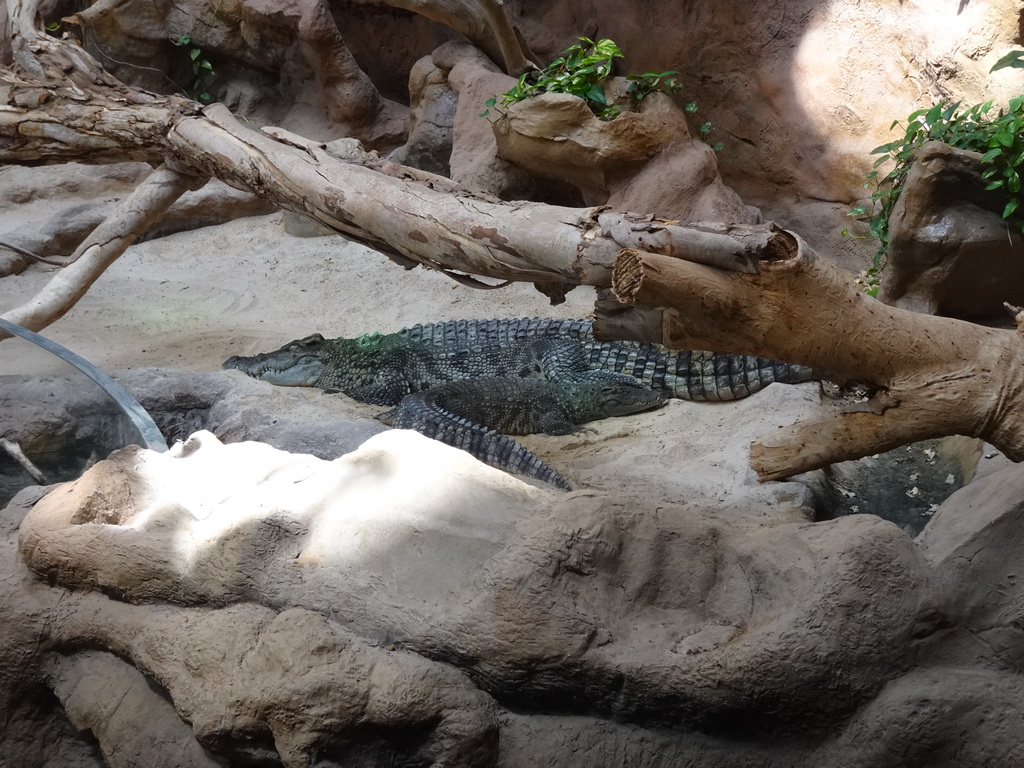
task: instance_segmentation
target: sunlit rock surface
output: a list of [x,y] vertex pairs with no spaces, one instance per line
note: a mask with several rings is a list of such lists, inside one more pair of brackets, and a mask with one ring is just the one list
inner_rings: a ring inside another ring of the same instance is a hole
[[[529,765],[559,752],[559,765],[671,765],[670,760],[712,765],[913,765],[969,753],[973,765],[993,764],[1024,746],[1016,553],[1024,473],[1017,466],[990,475],[949,498],[919,542],[875,516],[851,516],[824,523],[724,521],[715,514],[586,490],[563,494],[536,488],[414,433],[390,430],[333,462],[248,442],[228,445],[201,431],[163,455],[129,447],[46,495],[25,490],[5,512],[2,674],[5,754],[16,748],[26,764],[43,764],[58,744],[30,738],[42,726],[64,733],[59,748],[85,765],[160,765],[264,764],[269,765]],[[980,632],[990,639],[982,647],[970,639]]]

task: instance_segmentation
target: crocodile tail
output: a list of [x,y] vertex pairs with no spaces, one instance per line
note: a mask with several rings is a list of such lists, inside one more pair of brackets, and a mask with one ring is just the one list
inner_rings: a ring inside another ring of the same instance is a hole
[[414,394],[404,398],[399,405],[376,417],[384,423],[397,428],[413,429],[426,436],[467,452],[479,460],[500,470],[533,478],[567,491],[572,489],[571,484],[534,454],[517,442],[493,430],[456,415]]
[[808,381],[816,378],[811,368],[754,356],[700,351],[687,352],[681,351],[669,353],[674,359],[669,369],[675,368],[675,375],[666,374],[666,384],[682,399],[697,401],[725,401],[741,399],[757,392],[774,382],[792,384]]
[[817,378],[812,369],[759,357],[747,355],[684,350],[670,350],[659,345],[633,342],[584,343],[592,367],[624,373],[637,379],[646,386],[663,392],[669,396],[692,401],[727,401],[741,399],[757,392],[774,382],[787,383],[799,383]]

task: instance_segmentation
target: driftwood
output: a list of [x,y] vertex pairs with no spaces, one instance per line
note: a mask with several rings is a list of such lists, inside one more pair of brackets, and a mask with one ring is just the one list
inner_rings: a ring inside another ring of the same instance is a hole
[[[160,98],[149,95],[138,108],[145,121],[131,122],[132,106],[124,96],[51,86],[51,97],[36,107],[18,107],[26,94],[43,91],[48,85],[7,76],[0,86],[0,100],[9,106],[0,110],[0,163],[43,164],[70,161],[101,162],[127,158],[158,163],[168,157],[193,173],[214,176],[239,189],[248,190],[279,207],[309,216],[339,233],[411,263],[491,277],[542,283],[608,285],[613,260],[620,249],[632,247],[718,259],[719,266],[750,270],[750,260],[739,247],[735,253],[708,247],[728,227],[683,227],[642,215],[610,211],[602,207],[569,208],[524,202],[507,203],[488,200],[445,179],[382,162],[374,156],[344,146],[340,154],[336,148],[272,128],[269,135],[243,127],[220,104],[207,107],[199,114],[190,114],[193,103],[174,97]],[[763,228],[750,228],[753,237],[763,237]]]
[[758,274],[728,272],[670,257],[633,250],[622,251],[614,268],[613,289],[620,302],[662,308],[659,330],[646,339],[681,348],[705,348],[728,352],[757,354],[812,366],[831,379],[865,382],[878,390],[861,408],[823,419],[802,422],[755,441],[751,448],[751,464],[761,480],[781,479],[835,462],[862,457],[920,440],[957,433],[986,439],[1014,461],[1024,460],[1024,427],[1020,415],[1024,406],[1024,314],[1017,313],[1018,331],[998,330],[953,319],[919,314],[890,307],[857,290],[845,276],[817,258],[812,249],[792,233],[778,230],[761,251]]

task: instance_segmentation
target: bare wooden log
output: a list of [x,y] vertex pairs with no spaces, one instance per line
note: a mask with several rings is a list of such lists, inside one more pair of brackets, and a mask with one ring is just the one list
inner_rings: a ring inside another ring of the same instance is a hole
[[[700,244],[720,235],[709,227],[682,227],[645,216],[594,208],[572,209],[528,203],[507,203],[483,198],[450,182],[388,164],[371,155],[335,157],[329,146],[277,131],[274,139],[243,127],[224,108],[214,105],[197,116],[198,105],[177,97],[158,97],[123,87],[117,96],[106,91],[84,92],[66,83],[54,86],[7,76],[0,86],[0,123],[0,163],[41,164],[69,161],[102,162],[135,159],[156,162],[168,155],[282,207],[314,218],[350,238],[435,268],[508,279],[557,283],[607,285],[615,255],[622,247],[640,246],[652,250],[693,252],[697,258],[717,257],[721,266],[742,269],[753,268],[740,243],[733,251],[715,251]],[[32,109],[15,106],[23,94],[46,90],[53,95]],[[751,239],[765,236],[752,230]]]
[[780,479],[835,462],[853,459],[924,439],[957,433],[986,439],[1015,461],[1024,460],[1024,338],[1017,332],[984,327],[953,319],[919,314],[887,306],[859,291],[833,267],[818,260],[812,250],[795,235],[779,230],[764,247],[757,274],[728,272],[666,256],[625,249],[620,255],[613,274],[613,290],[620,301],[645,307],[663,307],[660,338],[652,339],[676,348],[701,348],[771,357],[811,366],[834,378],[868,383],[878,390],[864,408],[820,420],[803,422],[758,440],[751,446],[751,463],[761,480]]
[[[115,260],[120,257],[132,242],[162,217],[167,210],[183,193],[196,184],[197,180],[164,167],[157,169],[123,201],[112,212],[80,246],[72,256],[69,264],[61,269],[39,294],[25,304],[3,314],[4,319],[35,331],[40,330],[63,316]],[[11,335],[0,331],[0,340]]]
[[164,160],[166,153],[164,142],[168,129],[185,115],[198,113],[202,106],[178,96],[159,96],[123,86],[119,89],[101,88],[82,89],[69,79],[37,81],[25,79],[4,71],[0,76],[0,161],[25,165],[55,164],[76,161],[91,163],[121,162],[134,160],[158,164]]
[[[250,190],[278,206],[309,216],[343,235],[434,268],[520,281],[609,285],[611,266],[619,249],[643,244],[669,253],[687,249],[695,241],[704,242],[709,233],[705,229],[680,226],[643,216],[594,208],[570,208],[523,202],[505,203],[482,198],[467,190],[456,191],[452,182],[443,179],[437,188],[421,174],[381,173],[381,164],[373,157],[367,169],[350,151],[338,158],[328,146],[274,129],[273,139],[241,127],[224,108],[214,104],[205,110],[205,118],[181,120],[167,138],[168,149],[180,160],[237,187]],[[750,259],[738,245],[731,251],[696,250],[701,258],[715,258],[722,268],[753,269]],[[754,239],[768,236],[749,227],[745,233]]]
[[[615,254],[626,246],[667,253],[683,250],[710,258],[726,268],[751,269],[751,258],[738,247],[732,252],[701,245],[721,234],[713,228],[682,227],[646,216],[609,211],[601,207],[574,209],[519,202],[501,203],[413,173],[380,172],[382,163],[373,157],[374,170],[360,165],[370,155],[337,157],[329,146],[278,131],[272,138],[241,126],[223,106],[214,105],[197,114],[198,105],[176,97],[161,97],[104,80],[96,89],[83,90],[48,65],[49,80],[33,81],[6,73],[0,86],[0,162],[27,164],[76,160],[90,163],[139,158],[155,164],[167,156],[203,175],[214,175],[277,206],[310,216],[340,233],[410,263],[416,262],[444,271],[534,282],[555,298],[574,284],[608,285]],[[46,61],[80,60],[103,72],[73,41],[48,39],[32,54]]]

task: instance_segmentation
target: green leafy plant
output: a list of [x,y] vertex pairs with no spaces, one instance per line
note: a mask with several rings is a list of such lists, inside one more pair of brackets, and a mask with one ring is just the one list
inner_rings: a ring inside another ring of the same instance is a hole
[[877,292],[878,279],[889,245],[888,220],[903,190],[916,148],[931,140],[941,141],[958,148],[982,153],[982,177],[987,183],[985,190],[999,193],[1006,198],[1001,216],[1024,233],[1024,220],[1018,210],[1022,200],[1021,192],[1024,161],[1024,95],[1011,100],[1006,111],[1000,110],[995,119],[988,116],[992,108],[992,101],[961,109],[960,102],[949,105],[942,103],[910,113],[905,124],[895,120],[889,128],[901,127],[904,133],[899,139],[875,148],[871,154],[881,155],[874,165],[876,169],[890,162],[892,167],[883,177],[878,169],[869,173],[864,188],[873,188],[869,206],[858,206],[847,213],[851,216],[867,216],[871,234],[879,240],[880,245],[865,276],[871,295]]
[[673,69],[658,73],[651,72],[627,75],[626,78],[629,82],[627,93],[638,102],[651,93],[658,91],[669,93],[677,93],[681,87],[677,77],[679,73]]
[[[622,105],[609,104],[602,83],[610,76],[615,59],[622,58],[623,54],[615,42],[609,39],[593,40],[582,36],[579,43],[570,47],[542,70],[534,70],[521,75],[512,89],[502,95],[501,106],[506,106],[543,93],[566,93],[583,99],[593,113],[603,120],[611,120],[621,113]],[[674,94],[680,87],[676,70],[628,75],[627,95],[638,102],[656,90]],[[497,103],[496,97],[485,102],[488,109],[480,115],[486,117]]]
[[[624,57],[613,40],[603,39],[596,42],[582,36],[579,43],[569,48],[542,70],[536,70],[522,74],[514,87],[501,96],[501,106],[506,106],[543,93],[567,93],[583,99],[594,114],[603,120],[611,120],[621,114],[622,104],[608,104],[602,83],[611,73],[614,59]],[[637,104],[655,91],[673,94],[681,89],[677,70],[626,75],[626,95]],[[707,141],[711,130],[711,122],[704,122],[696,128],[702,139]],[[491,109],[497,105],[499,97],[492,97],[485,102],[487,109],[479,114],[488,118]],[[697,102],[687,102],[682,109],[691,115],[697,112]],[[724,145],[720,142],[713,144],[714,151],[721,151]]]
[[618,46],[610,38],[596,41],[581,36],[580,42],[567,49],[542,70],[532,70],[520,76],[515,86],[502,96],[502,107],[542,93],[565,93],[581,97],[599,118],[607,120],[616,117],[622,108],[616,105],[609,105],[601,83],[611,74],[614,59],[624,57]]
[[1001,69],[1008,68],[1024,68],[1024,50],[1014,50],[999,59],[991,68],[989,72],[994,72]]
[[189,34],[185,34],[176,39],[171,39],[172,44],[178,47],[183,47],[186,51],[193,76],[193,80],[188,92],[189,97],[204,104],[214,101],[209,89],[216,75],[213,67],[210,61],[204,57],[201,48],[193,42]]

